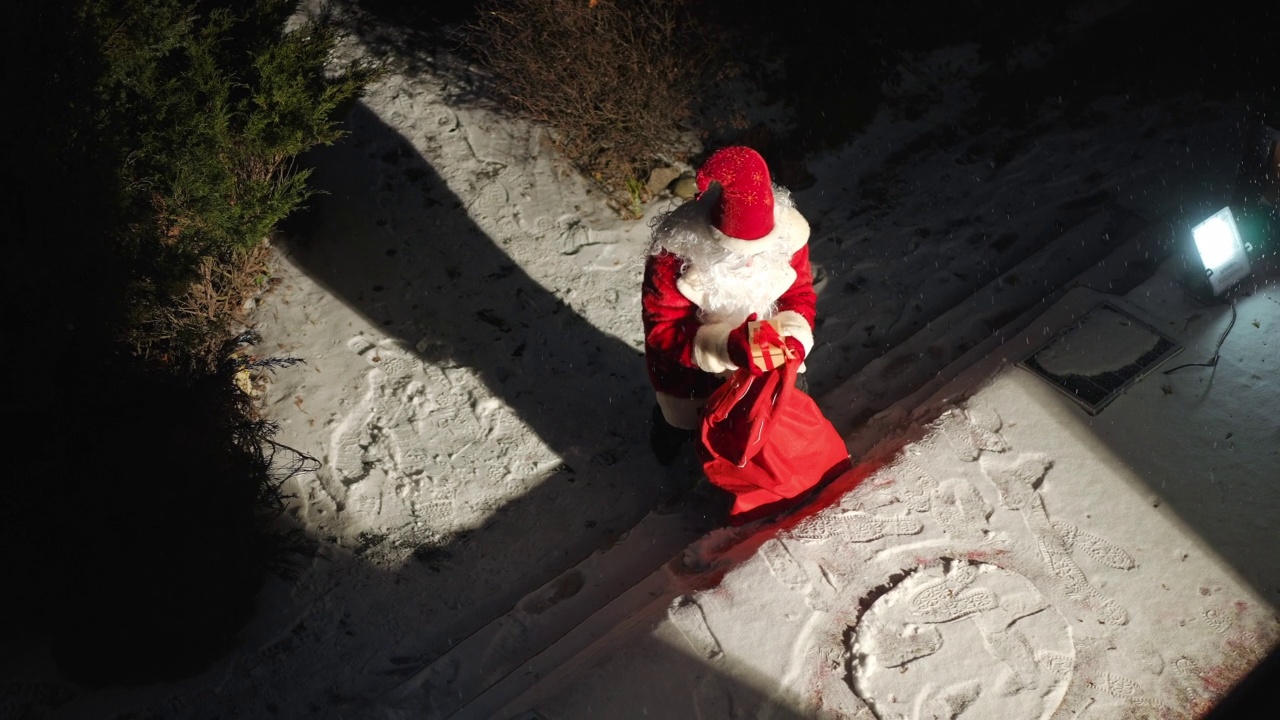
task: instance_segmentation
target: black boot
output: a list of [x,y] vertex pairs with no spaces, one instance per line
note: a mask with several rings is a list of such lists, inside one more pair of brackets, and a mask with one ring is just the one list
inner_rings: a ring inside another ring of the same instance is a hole
[[800,372],[796,377],[795,387],[806,394],[809,394],[809,383],[806,374]]
[[659,463],[665,466],[671,465],[679,456],[683,448],[692,438],[692,431],[674,427],[667,422],[658,406],[654,406],[651,418],[650,447]]

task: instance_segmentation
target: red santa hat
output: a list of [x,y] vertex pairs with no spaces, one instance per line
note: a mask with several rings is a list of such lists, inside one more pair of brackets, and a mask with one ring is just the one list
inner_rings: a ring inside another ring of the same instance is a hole
[[696,182],[701,199],[711,202],[710,217],[716,241],[735,252],[751,255],[765,251],[778,241],[795,250],[807,242],[809,227],[791,204],[778,202],[767,165],[758,152],[746,146],[730,146],[718,150],[710,156],[697,172]]
[[712,223],[728,237],[749,241],[756,240],[767,235],[774,227],[773,209],[774,201],[769,170],[763,158],[753,149],[741,145],[721,149],[714,153],[698,171],[696,180],[699,191],[704,192],[714,183],[719,183],[722,191],[717,204],[712,211]]

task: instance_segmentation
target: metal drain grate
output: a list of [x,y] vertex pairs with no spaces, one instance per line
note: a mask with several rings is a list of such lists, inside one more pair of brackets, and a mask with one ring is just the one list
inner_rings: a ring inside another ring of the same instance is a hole
[[1105,301],[1088,312],[1076,323],[1057,334],[1027,358],[1018,363],[1073,399],[1091,414],[1097,414],[1135,382],[1182,349],[1175,340],[1121,307]]

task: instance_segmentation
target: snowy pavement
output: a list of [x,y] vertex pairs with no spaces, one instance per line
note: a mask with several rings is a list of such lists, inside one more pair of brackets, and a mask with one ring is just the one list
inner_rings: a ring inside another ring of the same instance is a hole
[[[321,193],[280,244],[274,287],[254,312],[262,356],[302,358],[306,364],[257,379],[265,414],[282,425],[278,440],[317,459],[319,470],[290,480],[290,522],[318,541],[321,551],[294,582],[272,581],[237,649],[198,677],[161,687],[117,688],[81,694],[64,707],[67,717],[97,718],[136,712],[169,718],[256,717],[286,709],[305,716],[359,718],[402,710],[412,717],[483,716],[531,687],[521,668],[556,655],[565,661],[597,639],[669,615],[663,598],[675,588],[657,568],[678,568],[680,593],[696,595],[750,540],[709,529],[705,504],[654,513],[665,492],[697,468],[660,468],[646,448],[651,394],[644,376],[638,288],[650,221],[675,200],[656,201],[639,222],[617,218],[597,191],[563,164],[543,131],[467,102],[470,81],[442,56],[401,62],[351,113],[348,138],[309,157]],[[819,296],[818,344],[809,360],[811,389],[861,460],[882,440],[912,427],[912,410],[1040,316],[1075,284],[1121,295],[1152,274],[1199,210],[1226,201],[1237,164],[1242,109],[1187,97],[1147,106],[1117,98],[1099,99],[1086,122],[1050,103],[1033,127],[1009,128],[979,117],[966,82],[976,50],[961,46],[918,59],[920,77],[934,77],[932,112],[908,120],[889,102],[881,116],[849,145],[809,161],[815,183],[794,195],[810,222]],[[1081,507],[1049,505],[1053,516],[1125,550],[1142,571],[1151,564],[1108,523],[1078,516]],[[1026,558],[1017,567],[978,570],[967,586],[1004,596],[1038,577]],[[985,488],[999,532],[1038,538],[1022,509],[1007,509]],[[932,478],[951,503],[988,480],[969,462],[958,475]],[[1054,448],[1018,435],[1015,413],[1001,413],[1000,432],[1016,453],[1051,453]],[[776,594],[802,604],[822,588],[790,568]],[[1016,681],[1069,697],[1071,684],[1037,662],[1035,674]],[[913,584],[968,578],[974,571],[925,563]],[[741,556],[746,574],[786,558],[773,545]],[[1033,651],[1066,654],[1061,634],[1050,628]],[[870,578],[850,578],[836,594],[842,603],[869,588]],[[1233,599],[1245,593],[1207,568],[1203,573]],[[1061,485],[1056,468],[1043,481],[1050,498]],[[790,683],[819,671],[790,664]],[[879,495],[853,513],[882,514]],[[1041,597],[1060,602],[1060,589],[1036,586]],[[810,557],[787,548],[804,573]],[[1200,331],[1208,312],[1179,332]]]
[[[634,608],[619,602],[449,718],[717,717],[836,718],[1014,717],[1059,718],[1200,717],[1280,644],[1280,565],[1274,555],[1274,509],[1280,502],[1272,471],[1280,451],[1280,424],[1266,412],[1276,402],[1274,332],[1280,325],[1280,272],[1247,281],[1251,288],[1231,303],[1204,303],[1188,294],[1183,260],[1176,258],[1124,298],[1078,288],[913,412],[912,432],[884,438],[876,452],[807,508],[747,533],[710,533],[631,592]],[[1150,349],[1145,322],[1179,347],[1094,415],[1020,363],[1060,331],[1097,316],[1107,327],[1082,324],[1066,352],[1078,372],[1102,375]],[[1211,358],[1221,337],[1221,360],[1214,371],[1190,364]],[[1118,342],[1116,332],[1132,333],[1137,343]]]

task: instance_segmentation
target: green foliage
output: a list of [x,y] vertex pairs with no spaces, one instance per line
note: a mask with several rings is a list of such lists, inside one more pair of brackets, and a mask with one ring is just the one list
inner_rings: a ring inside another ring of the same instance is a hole
[[334,72],[330,60],[337,41],[337,28],[322,19],[283,30],[294,4],[282,0],[206,2],[175,0],[91,0],[82,6],[81,21],[101,49],[104,70],[96,85],[95,130],[117,147],[119,223],[113,240],[131,270],[129,337],[140,350],[151,354],[176,352],[167,340],[176,334],[157,329],[172,323],[172,314],[162,312],[195,281],[203,258],[225,259],[256,246],[310,195],[306,171],[295,171],[294,158],[315,146],[329,144],[340,138],[340,115],[378,73],[360,62]]
[[0,481],[0,546],[13,549],[8,598],[18,609],[0,617],[0,632],[18,626],[51,640],[61,671],[80,682],[147,682],[192,674],[229,647],[250,612],[264,573],[283,568],[298,549],[297,534],[283,528],[281,482],[291,474],[315,469],[308,457],[284,449],[232,377],[245,369],[273,371],[292,360],[244,360],[245,337],[230,337],[237,293],[258,288],[273,227],[312,192],[293,162],[299,154],[340,137],[342,117],[377,73],[363,64],[334,66],[337,29],[323,20],[286,27],[295,7],[282,0],[44,0],[15,6],[11,96],[21,99],[6,135],[2,227],[7,251],[0,268],[0,320],[22,333],[33,352],[0,354],[0,372],[12,380],[0,406],[22,426],[7,439],[9,464]]
[[643,203],[645,198],[646,190],[644,184],[634,177],[627,177],[625,181],[630,201],[628,208],[631,216],[638,219],[643,216]]

